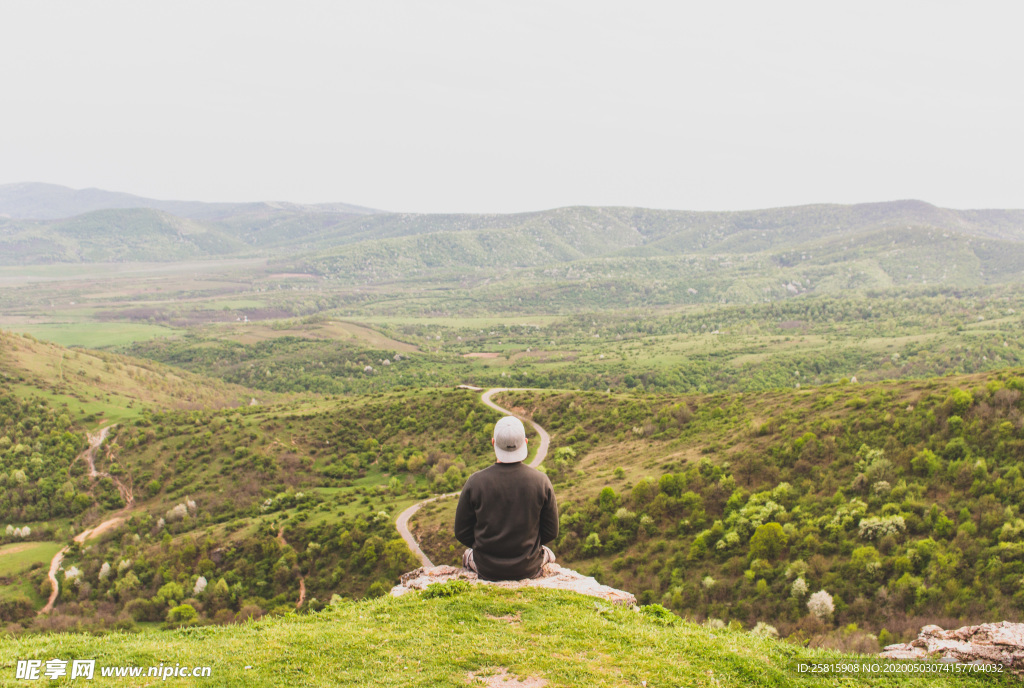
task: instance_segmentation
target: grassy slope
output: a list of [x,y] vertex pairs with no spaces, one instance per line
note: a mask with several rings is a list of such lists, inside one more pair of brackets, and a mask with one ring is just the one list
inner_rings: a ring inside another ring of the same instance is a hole
[[[543,678],[549,686],[950,686],[993,685],[1001,682],[950,675],[920,679],[874,675],[867,678],[813,677],[791,669],[796,657],[812,657],[820,661],[849,661],[862,658],[832,653],[816,653],[741,632],[714,630],[683,622],[668,626],[646,614],[611,607],[587,597],[556,591],[510,591],[478,589],[448,598],[423,599],[419,594],[348,604],[314,615],[267,619],[240,626],[183,629],[179,631],[97,637],[81,634],[26,636],[7,641],[0,662],[0,685],[21,685],[13,681],[15,658],[95,658],[98,666],[130,664],[145,666],[164,664],[212,666],[212,686],[455,686],[480,685],[469,674],[494,675],[504,669],[521,679]],[[152,685],[152,679],[96,679],[96,685]],[[492,617],[512,616],[512,622]]]
[[34,585],[30,572],[47,568],[52,557],[64,545],[54,542],[17,542],[0,547],[0,600],[9,599],[28,598],[36,606],[41,606],[45,601]]
[[0,576],[17,574],[31,567],[33,563],[48,562],[61,547],[60,543],[44,542],[26,542],[24,543],[14,543],[0,547]]
[[[252,396],[251,390],[196,375],[155,363],[106,353],[67,349],[58,345],[0,331],[0,373],[13,392],[20,395],[41,395],[52,403],[67,403],[73,411],[102,418],[109,423],[137,416],[146,407],[173,409],[224,407],[247,403]],[[260,393],[262,400],[272,395]]]

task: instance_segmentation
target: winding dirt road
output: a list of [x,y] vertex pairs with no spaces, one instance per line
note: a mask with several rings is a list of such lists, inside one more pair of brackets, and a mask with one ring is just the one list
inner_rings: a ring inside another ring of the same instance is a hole
[[88,449],[78,456],[76,460],[80,458],[86,461],[89,469],[89,475],[94,480],[100,477],[108,477],[113,481],[126,505],[126,508],[134,505],[133,491],[130,486],[126,486],[116,477],[107,472],[97,471],[95,467],[95,458],[100,446],[110,432],[117,424],[113,424],[100,429],[97,433],[86,433],[90,445]]
[[[300,575],[299,578],[299,597],[296,603],[296,608],[300,608],[306,599],[306,588],[304,576]],[[284,528],[282,525],[277,534],[276,538],[281,546],[289,546],[284,536]]]
[[[429,498],[412,505],[399,514],[396,521],[397,530],[410,549],[424,567],[433,567],[432,563],[422,550],[407,526],[410,518],[426,504],[442,499],[458,496],[461,492],[453,492]],[[524,418],[494,403],[490,398],[495,394],[508,391],[527,391],[527,388],[493,388],[483,392],[481,399],[482,403],[502,413],[515,416],[531,424],[537,432],[540,439],[540,443],[535,456],[529,465],[535,468],[541,465],[546,456],[550,443],[550,437],[546,430],[532,420]]]
[[[104,472],[97,472],[95,468],[95,456],[113,425],[102,428],[97,433],[87,433],[89,447],[76,457],[76,461],[80,459],[86,462],[89,469],[89,474],[92,479],[100,477],[111,477],[114,481],[126,502],[126,506],[108,519],[93,527],[87,529],[72,538],[75,543],[82,545],[88,538],[97,536],[119,525],[126,519],[128,510],[133,506],[134,500],[130,490],[122,485],[118,479]],[[59,592],[59,585],[57,577],[63,558],[69,547],[65,547],[53,556],[48,574],[49,581],[51,586],[51,591],[47,604],[37,613],[40,615],[49,613],[53,608]]]

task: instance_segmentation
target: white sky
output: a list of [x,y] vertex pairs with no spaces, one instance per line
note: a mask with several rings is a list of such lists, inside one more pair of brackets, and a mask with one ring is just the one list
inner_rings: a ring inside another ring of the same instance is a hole
[[155,197],[206,200],[342,201],[386,209],[429,212],[503,212],[582,204],[694,209],[737,209],[819,202],[853,202],[917,198],[947,207],[1024,207],[1024,53],[1021,30],[1024,2],[854,2],[583,2],[531,1],[199,2],[64,2],[0,0],[0,182],[37,181],[124,191]]

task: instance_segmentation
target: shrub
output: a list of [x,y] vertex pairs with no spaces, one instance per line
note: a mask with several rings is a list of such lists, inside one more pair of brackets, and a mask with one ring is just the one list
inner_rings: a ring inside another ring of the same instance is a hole
[[659,623],[666,625],[673,625],[679,620],[678,616],[660,604],[648,604],[640,607],[640,612],[644,615]]
[[[385,596],[388,592],[387,586],[381,581],[374,581],[369,588],[366,594],[366,598],[377,598]],[[453,580],[448,582],[454,582]]]
[[427,586],[422,595],[425,599],[454,597],[455,596],[467,592],[471,589],[471,584],[463,580],[450,580],[442,583],[435,583]]
[[781,525],[775,521],[758,526],[750,540],[750,556],[757,559],[775,560],[788,543],[788,539]]
[[903,516],[886,516],[884,517],[871,517],[862,519],[859,524],[859,536],[867,540],[879,540],[887,536],[892,536],[897,537],[906,532],[906,525]]
[[811,596],[807,603],[808,610],[816,617],[823,621],[829,618],[834,613],[834,604],[832,596],[826,590],[820,590]]
[[169,610],[167,616],[168,623],[173,624],[183,625],[195,623],[198,619],[198,612],[189,604],[183,604]]
[[941,463],[937,456],[930,450],[924,449],[917,454],[911,461],[912,470],[918,475],[926,477],[930,477],[941,467]]

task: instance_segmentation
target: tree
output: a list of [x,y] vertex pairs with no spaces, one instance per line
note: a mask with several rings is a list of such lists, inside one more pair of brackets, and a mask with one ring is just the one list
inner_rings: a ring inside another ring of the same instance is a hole
[[183,586],[176,582],[171,581],[160,587],[157,594],[166,601],[170,603],[183,599],[184,595],[184,590]]
[[830,617],[834,611],[834,605],[832,596],[826,590],[820,590],[811,596],[807,603],[808,611],[819,619],[823,621]]
[[198,619],[198,612],[189,604],[183,604],[169,610],[167,617],[167,623],[185,625],[195,623]]
[[757,559],[776,560],[788,543],[788,539],[781,525],[775,522],[770,522],[757,527],[750,541],[750,556]]
[[602,544],[598,533],[594,532],[589,534],[585,540],[582,549],[583,556],[590,556],[599,554],[602,548]]

